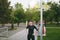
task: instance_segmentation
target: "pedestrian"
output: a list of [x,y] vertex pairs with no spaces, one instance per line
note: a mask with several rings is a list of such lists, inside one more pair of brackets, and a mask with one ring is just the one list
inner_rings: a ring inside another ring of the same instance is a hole
[[27,36],[27,40],[32,40],[30,39],[35,40],[35,35],[34,30],[35,28],[37,32],[39,30],[35,27],[33,22],[31,21],[29,21],[28,26],[26,28],[28,33]]
[[[43,19],[42,24],[42,36],[46,36],[46,32],[45,21]],[[41,35],[41,29],[40,31],[41,27],[41,24],[39,24],[40,29],[39,30],[38,35]]]

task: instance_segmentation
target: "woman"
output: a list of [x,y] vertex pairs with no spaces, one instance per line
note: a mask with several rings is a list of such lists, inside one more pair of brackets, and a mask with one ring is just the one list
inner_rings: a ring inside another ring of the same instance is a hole
[[27,40],[31,40],[29,39],[35,40],[35,35],[34,30],[35,28],[38,32],[38,29],[35,27],[33,22],[31,21],[29,21],[28,26],[26,28],[28,33],[27,38]]

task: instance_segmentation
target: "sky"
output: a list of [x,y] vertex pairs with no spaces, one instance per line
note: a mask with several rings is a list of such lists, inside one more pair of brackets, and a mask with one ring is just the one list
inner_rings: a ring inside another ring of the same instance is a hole
[[39,1],[37,0],[8,0],[11,1],[11,5],[9,6],[14,6],[17,2],[22,3],[23,7],[26,8],[27,8],[29,4],[32,8],[34,5],[35,4]]
[[[23,7],[26,8],[27,8],[29,4],[31,8],[32,7],[37,3],[40,1],[38,0],[9,0],[7,1],[11,1],[10,7],[11,6],[13,6],[14,8],[14,6],[17,2],[22,3]],[[45,2],[47,2],[47,0],[42,0]],[[53,0],[56,2],[58,2],[58,0]],[[50,0],[48,0],[48,1],[49,1]]]

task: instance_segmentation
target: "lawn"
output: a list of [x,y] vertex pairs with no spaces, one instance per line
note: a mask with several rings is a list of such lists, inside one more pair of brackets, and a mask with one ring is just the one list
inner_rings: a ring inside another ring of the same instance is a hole
[[60,25],[52,24],[46,24],[46,27],[60,27]]
[[[60,28],[47,28],[47,33],[46,37],[43,37],[43,40],[60,40]],[[40,38],[39,36],[37,40],[40,40]]]

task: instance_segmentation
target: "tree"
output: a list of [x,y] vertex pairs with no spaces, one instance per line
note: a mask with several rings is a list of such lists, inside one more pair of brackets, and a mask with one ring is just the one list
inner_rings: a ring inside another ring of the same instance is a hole
[[[33,7],[35,8],[31,8],[29,7],[27,8],[25,14],[26,12],[26,20],[29,21],[30,20],[35,21],[39,21],[40,19],[40,13],[39,15],[40,12],[37,8]],[[28,18],[27,19],[27,17],[28,17]]]
[[17,3],[16,5],[15,3],[15,9],[14,13],[15,19],[14,18],[15,21],[18,25],[19,27],[19,23],[24,21],[25,16],[23,15],[25,15],[24,12],[24,11],[23,7],[21,3]]
[[[3,24],[10,22],[10,8],[9,10],[10,1],[8,4],[8,0],[0,0],[0,23]],[[2,24],[2,26],[3,26],[3,25]]]
[[51,7],[46,11],[44,11],[44,15],[43,15],[45,20],[48,21],[50,21],[52,23],[54,21],[58,23],[56,24],[59,24],[60,18],[60,5],[54,2],[55,3],[48,2],[50,3],[46,3]]
[[53,12],[54,16],[54,21],[58,23],[56,24],[59,24],[60,18],[60,10],[59,12],[60,8],[60,5],[54,2],[54,3],[51,4],[51,8],[49,8],[55,12]]
[[35,21],[39,21],[40,19],[40,11],[36,8],[32,8],[31,12],[32,10],[32,20]]
[[11,18],[10,21],[11,25],[11,29],[14,29],[14,17],[15,19],[14,15],[13,8],[12,6],[10,10],[11,16],[10,14]]

